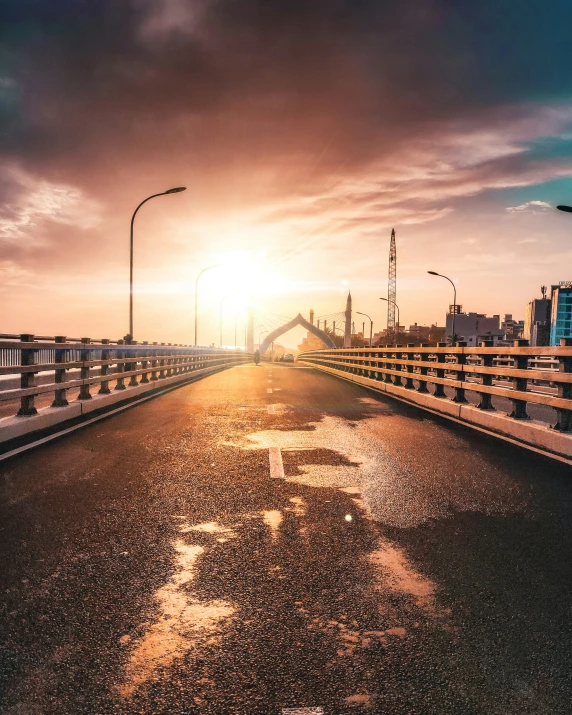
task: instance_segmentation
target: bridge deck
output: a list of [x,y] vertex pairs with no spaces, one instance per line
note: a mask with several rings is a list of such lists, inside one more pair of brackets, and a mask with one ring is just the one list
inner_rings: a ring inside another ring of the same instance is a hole
[[569,468],[480,434],[436,420],[419,411],[309,368],[265,365],[234,368],[178,390],[1,465],[0,478],[0,642],[0,711],[8,713],[243,713],[268,715],[289,707],[322,707],[324,713],[570,713],[571,696],[572,481]]

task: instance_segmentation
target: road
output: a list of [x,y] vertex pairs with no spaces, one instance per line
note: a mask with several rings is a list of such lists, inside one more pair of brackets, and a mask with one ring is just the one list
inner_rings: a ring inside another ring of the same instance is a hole
[[179,389],[0,465],[0,712],[8,714],[141,713],[281,715],[284,708],[317,708],[300,712],[334,715],[356,713],[513,715],[570,713],[572,690],[572,482],[569,468],[306,367],[267,365],[234,368]]

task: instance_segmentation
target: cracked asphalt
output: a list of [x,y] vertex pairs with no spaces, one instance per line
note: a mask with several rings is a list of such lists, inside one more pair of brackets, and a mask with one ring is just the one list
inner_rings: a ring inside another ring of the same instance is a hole
[[[0,465],[0,712],[9,714],[138,713],[281,715],[284,708],[321,708],[325,715],[360,713],[512,715],[572,712],[572,476],[570,468],[305,367],[264,364],[234,368],[174,391]],[[270,471],[270,450],[281,458]]]

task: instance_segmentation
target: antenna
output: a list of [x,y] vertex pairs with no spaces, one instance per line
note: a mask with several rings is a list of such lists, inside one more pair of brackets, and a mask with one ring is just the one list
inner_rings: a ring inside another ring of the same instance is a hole
[[387,325],[388,335],[391,331],[392,335],[395,331],[395,315],[396,293],[396,250],[395,231],[393,228],[391,234],[389,257],[388,282],[388,302]]

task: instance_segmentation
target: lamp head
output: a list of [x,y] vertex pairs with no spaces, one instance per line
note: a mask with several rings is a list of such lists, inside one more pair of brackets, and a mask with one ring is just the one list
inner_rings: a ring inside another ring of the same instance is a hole
[[165,194],[172,194],[182,192],[186,190],[186,187],[176,187],[166,191]]
[[380,297],[379,299],[387,302],[388,299],[383,297]]
[[437,272],[433,271],[427,271],[428,274],[435,275],[440,275]]
[[564,205],[558,205],[556,208],[559,210],[566,212],[571,212],[572,214],[572,207]]

